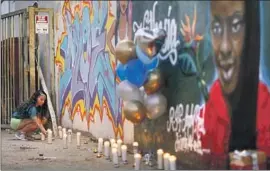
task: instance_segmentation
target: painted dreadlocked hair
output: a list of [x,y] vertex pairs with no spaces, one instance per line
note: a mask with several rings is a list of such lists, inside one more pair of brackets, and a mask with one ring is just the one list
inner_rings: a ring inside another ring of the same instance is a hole
[[24,102],[18,106],[15,110],[17,112],[21,114],[25,114],[26,111],[33,106],[35,106],[37,101],[37,98],[41,95],[45,95],[46,97],[46,98],[43,105],[39,108],[41,108],[41,116],[46,116],[47,114],[48,107],[47,102],[47,95],[43,90],[39,90],[34,93],[33,94],[26,102]]

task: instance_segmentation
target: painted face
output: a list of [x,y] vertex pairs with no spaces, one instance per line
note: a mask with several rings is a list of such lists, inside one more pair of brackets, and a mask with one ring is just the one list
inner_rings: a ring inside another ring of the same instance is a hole
[[244,10],[244,1],[211,1],[212,22],[211,29],[212,41],[212,45],[214,50],[215,60],[216,65],[218,70],[219,79],[222,85],[223,93],[227,95],[234,91],[238,82],[239,73],[240,69],[240,63],[242,54],[244,37],[245,33]]
[[127,0],[121,0],[120,2],[120,6],[121,12],[122,14],[126,12],[127,8],[128,2]]
[[40,95],[37,99],[37,105],[40,106],[41,106],[45,103],[46,97],[45,95]]

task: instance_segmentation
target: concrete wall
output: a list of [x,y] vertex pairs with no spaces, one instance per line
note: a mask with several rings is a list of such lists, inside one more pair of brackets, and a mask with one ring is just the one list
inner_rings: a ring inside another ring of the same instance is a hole
[[[133,140],[133,125],[128,121],[123,118],[121,105],[115,91],[117,82],[116,82],[114,73],[116,60],[110,49],[114,48],[115,44],[113,25],[116,18],[116,1],[109,2],[102,2],[99,9],[99,2],[85,3],[72,1],[68,2],[60,1],[38,1],[39,7],[44,8],[55,8],[55,37],[56,69],[56,80],[55,84],[57,100],[56,104],[57,106],[56,110],[63,126],[90,132],[97,137],[120,137],[130,144]],[[1,8],[2,13],[7,13],[32,6],[35,1],[3,1]],[[45,67],[44,63],[54,57],[49,57],[47,47],[49,39],[43,35],[39,36],[41,63],[41,67]],[[50,73],[44,71],[44,76],[46,80],[49,91],[51,88],[50,77]],[[129,28],[129,38],[132,39],[132,30]],[[108,38],[108,33],[111,29],[111,38]],[[73,61],[79,59],[77,65]],[[77,78],[81,79],[77,84]],[[73,103],[66,103],[71,100]],[[97,10],[93,11],[94,6]],[[78,106],[81,110],[77,110]]]
[[[115,36],[119,32],[114,30],[116,17],[116,1],[95,1],[79,2],[72,1],[68,2],[61,2],[58,6],[56,17],[56,35],[57,39],[56,50],[56,64],[59,71],[58,79],[59,87],[58,107],[59,107],[61,122],[64,126],[84,131],[88,131],[97,137],[104,137],[108,138],[115,137],[123,138],[125,142],[130,143],[133,141],[133,125],[123,117],[121,104],[119,98],[116,93],[117,79],[116,81],[115,70],[116,61],[114,56]],[[124,30],[118,34],[122,34],[131,33],[131,24],[127,30]],[[128,34],[128,38],[132,39],[131,34]],[[130,15],[124,19],[129,19]]]
[[[223,77],[222,68],[215,62],[219,53],[217,46],[213,51],[214,44],[210,32],[213,28],[210,17],[211,11],[209,2],[195,1],[186,2],[182,1],[138,1],[130,2],[121,8],[115,1],[67,2],[58,3],[56,15],[56,63],[58,70],[58,107],[60,119],[64,126],[91,132],[96,137],[122,137],[128,144],[134,140],[138,141],[141,147],[145,152],[161,148],[170,153],[178,156],[180,165],[187,168],[226,168],[227,148],[232,148],[230,144],[238,143],[237,149],[241,149],[246,145],[239,143],[236,137],[225,138],[230,132],[245,131],[241,126],[242,122],[238,113],[245,113],[245,123],[249,132],[256,131],[260,132],[260,136],[264,136],[263,129],[270,133],[269,113],[270,105],[267,101],[270,97],[268,88],[270,85],[269,80],[270,66],[268,52],[265,47],[269,45],[267,29],[270,25],[266,21],[269,16],[269,3],[265,1],[262,9],[260,21],[254,20],[261,24],[261,59],[257,58],[252,59],[256,69],[255,61],[260,61],[259,74],[253,78],[259,77],[260,83],[254,82],[255,86],[259,87],[259,95],[253,91],[251,86],[235,90],[241,99],[233,97],[233,102],[227,103],[227,96],[223,95],[225,87],[219,84]],[[125,119],[121,103],[116,92],[118,81],[115,75],[116,60],[114,54],[114,48],[116,43],[125,38],[132,39],[136,30],[143,27],[153,29],[156,24],[167,31],[168,37],[160,59],[159,68],[162,72],[166,83],[162,90],[168,101],[167,113],[155,120],[147,119],[140,124],[135,126]],[[191,43],[192,39],[200,43],[195,45],[198,49],[190,48],[187,52],[194,60],[198,56],[197,66],[202,68],[202,78],[206,83],[206,87],[210,96],[209,100],[204,99],[204,95],[195,76],[184,75],[183,64],[179,62],[178,57],[182,52],[176,46]],[[267,140],[263,140],[258,137],[258,147],[268,153],[270,145],[264,144]],[[239,52],[245,39],[240,37],[237,46],[232,46],[235,52]],[[256,123],[254,121],[256,117],[265,120],[264,126],[255,128]],[[242,75],[235,77],[235,82],[246,75],[241,70]],[[210,153],[202,155],[204,148],[210,149]],[[212,142],[213,146],[205,146],[205,141]],[[231,115],[237,118],[232,121],[228,119]],[[230,58],[235,59],[242,55],[234,55]],[[251,135],[244,133],[243,140]],[[244,90],[253,93],[243,95]],[[250,104],[247,110],[245,104]],[[228,107],[234,110],[228,112]],[[252,102],[257,102],[258,97],[258,106]],[[249,114],[253,110],[256,114]],[[217,105],[214,109],[210,107]],[[252,23],[246,26],[251,27]],[[254,56],[259,56],[257,52]],[[261,101],[263,95],[265,99]],[[209,121],[209,117],[214,119]],[[204,134],[207,138],[203,139]]]

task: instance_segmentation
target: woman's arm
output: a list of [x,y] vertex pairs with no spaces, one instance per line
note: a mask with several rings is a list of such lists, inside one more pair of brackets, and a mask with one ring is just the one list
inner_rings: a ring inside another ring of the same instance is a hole
[[41,118],[37,116],[40,116],[37,111],[37,108],[33,106],[33,107],[30,108],[29,111],[30,116],[35,122],[43,134],[46,135],[47,133],[41,121],[42,120],[38,118]]
[[44,125],[48,122],[48,119],[45,117],[43,117],[42,122],[43,126]]
[[44,135],[48,134],[47,133],[47,132],[44,127],[40,119],[36,116],[31,118],[36,122],[36,123],[39,128]]

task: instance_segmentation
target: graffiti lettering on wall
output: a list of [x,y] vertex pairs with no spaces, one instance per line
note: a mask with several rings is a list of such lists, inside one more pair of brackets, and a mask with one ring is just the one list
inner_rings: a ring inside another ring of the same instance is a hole
[[73,10],[71,3],[72,2],[66,1],[62,8],[62,14],[64,29],[64,31],[59,39],[57,50],[56,64],[61,67],[62,73],[60,80],[60,96],[59,101],[61,114],[64,115],[67,108],[69,108],[70,117],[72,121],[76,114],[80,113],[82,120],[87,119],[88,127],[90,129],[90,123],[94,121],[94,115],[98,110],[102,122],[103,112],[105,110],[111,122],[116,136],[118,135],[123,136],[122,129],[123,123],[121,103],[120,103],[115,91],[117,83],[115,77],[115,59],[108,47],[106,39],[107,34],[110,29],[115,18],[111,11],[111,4],[107,1],[89,1],[77,2]]
[[139,23],[135,21],[133,24],[133,30],[135,33],[138,29],[143,28],[151,29],[158,28],[159,28],[163,29],[167,31],[167,38],[165,42],[165,44],[160,53],[160,59],[165,60],[169,58],[173,66],[177,63],[177,47],[180,43],[180,42],[177,38],[177,26],[175,18],[171,18],[171,14],[172,6],[169,6],[168,9],[167,14],[167,18],[164,18],[164,20],[157,21],[156,18],[156,8],[158,4],[158,1],[154,1],[156,2],[153,5],[152,10],[146,10],[144,14],[143,21]]
[[[169,121],[167,121],[167,131],[170,132],[175,132],[176,134],[175,148],[175,152],[183,151],[187,152],[190,151],[194,151],[200,154],[202,154],[201,143],[198,139],[194,139],[195,135],[195,133],[197,133],[196,129],[200,129],[201,129],[202,124],[198,124],[197,128],[194,127],[195,120],[196,121],[201,121],[198,123],[203,123],[203,122],[202,118],[198,118],[200,117],[200,107],[199,105],[191,104],[186,104],[185,106],[182,104],[180,104],[175,107],[171,107],[169,111]],[[200,125],[201,128],[199,128]]]

